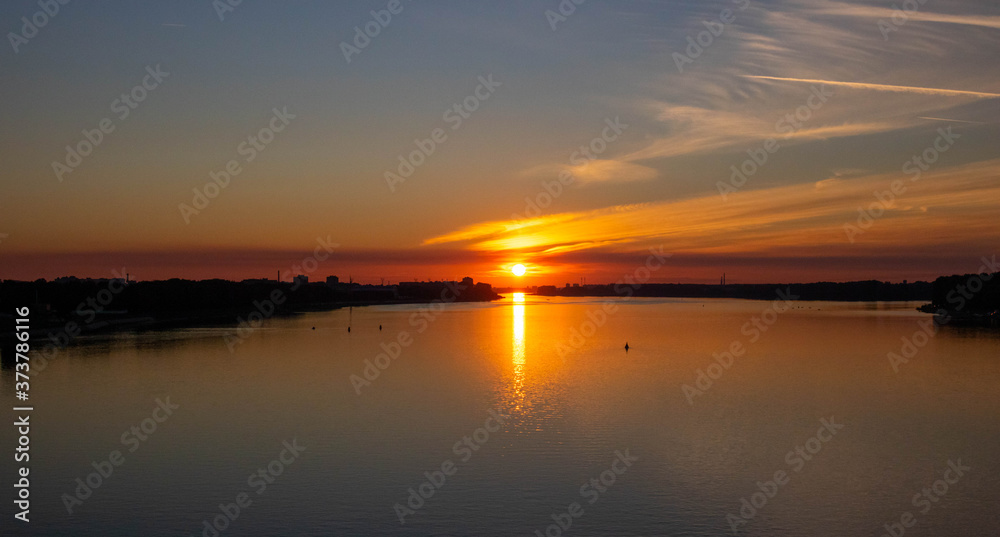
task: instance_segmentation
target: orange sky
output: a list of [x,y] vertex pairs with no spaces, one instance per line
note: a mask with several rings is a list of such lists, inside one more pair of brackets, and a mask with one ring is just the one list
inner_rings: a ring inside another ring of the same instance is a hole
[[[878,279],[931,279],[943,273],[973,271],[1000,241],[995,209],[1000,195],[1000,159],[913,175],[897,173],[827,179],[820,182],[726,193],[669,202],[624,205],[523,219],[479,222],[446,234],[426,238],[418,247],[389,250],[345,248],[330,234],[314,238],[312,250],[283,250],[211,248],[196,250],[127,250],[6,253],[8,278],[54,277],[73,274],[101,277],[123,267],[139,279],[274,277],[278,271],[309,274],[315,281],[332,274],[366,283],[407,280],[458,279],[467,275],[499,285],[532,285],[614,281],[642,264],[649,248],[671,254],[668,262],[650,281],[713,282],[725,270],[730,282]],[[530,268],[525,278],[513,278],[509,268],[519,262]],[[317,263],[303,262],[316,255]],[[861,218],[859,207],[870,216]]]

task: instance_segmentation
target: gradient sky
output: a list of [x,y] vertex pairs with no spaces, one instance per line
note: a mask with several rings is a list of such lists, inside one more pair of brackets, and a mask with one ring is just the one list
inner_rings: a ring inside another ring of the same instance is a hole
[[[185,2],[70,2],[15,53],[9,41],[0,52],[2,87],[0,234],[0,278],[107,276],[123,266],[139,279],[272,277],[308,256],[322,236],[340,245],[311,277],[335,274],[366,282],[472,277],[502,285],[513,284],[508,268],[519,261],[529,266],[528,284],[613,281],[640,265],[650,247],[674,254],[652,281],[716,282],[723,271],[731,282],[924,279],[976,269],[1000,247],[1000,8],[991,2],[930,0],[903,20],[890,1],[587,1],[552,29],[546,10],[559,10],[559,1],[410,1],[350,63],[340,48],[388,2],[245,1],[220,19],[209,0]],[[111,118],[116,129],[60,183],[51,166],[104,118]],[[204,210],[185,223],[178,207],[234,158],[243,170]],[[405,182],[390,190],[384,174],[440,126],[448,137]],[[781,145],[739,191],[721,197],[718,186],[770,137]],[[297,116],[251,163],[236,148],[267,124],[275,107]],[[122,120],[110,105],[157,64],[170,75]],[[865,232],[849,240],[844,228],[898,179],[907,188]],[[443,113],[475,92],[480,75],[502,84],[455,130]],[[676,57],[728,7],[736,17],[681,73]],[[572,153],[598,136],[614,117],[629,127],[589,164],[571,163]],[[903,164],[933,145],[941,128],[959,135],[916,182]],[[16,33],[39,8],[35,1],[0,3],[3,31]],[[526,197],[535,198],[564,170],[575,178],[536,218],[526,213]],[[777,121],[808,102],[815,89],[832,94],[794,129],[777,130]]]

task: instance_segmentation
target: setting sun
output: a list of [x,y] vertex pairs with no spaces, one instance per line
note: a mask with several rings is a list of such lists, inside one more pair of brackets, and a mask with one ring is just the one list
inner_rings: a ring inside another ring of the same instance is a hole
[[524,275],[526,272],[526,267],[522,264],[517,264],[513,266],[511,270],[514,275],[519,277]]

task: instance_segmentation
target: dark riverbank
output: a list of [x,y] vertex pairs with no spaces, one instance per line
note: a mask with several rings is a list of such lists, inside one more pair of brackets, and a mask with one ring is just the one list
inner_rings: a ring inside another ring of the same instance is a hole
[[537,294],[544,296],[590,297],[619,296],[688,298],[728,298],[762,300],[775,300],[777,289],[795,296],[798,300],[815,301],[920,301],[931,300],[933,293],[932,283],[924,282],[893,283],[876,281],[859,281],[845,283],[825,282],[798,284],[740,284],[718,285],[692,284],[644,284],[636,288],[626,283],[599,285],[568,286],[564,287],[538,286]]
[[982,273],[938,277],[933,283],[924,281],[897,283],[876,281],[836,282],[824,282],[800,284],[741,284],[719,285],[689,284],[646,284],[636,287],[627,284],[567,286],[563,287],[539,286],[536,293],[543,296],[588,297],[607,297],[622,296],[688,298],[726,298],[760,300],[773,300],[779,290],[799,300],[810,301],[851,301],[866,302],[889,301],[928,301],[918,310],[935,315],[938,325],[999,327],[1000,317],[1000,273],[987,273],[985,265]]
[[112,332],[161,329],[196,326],[236,326],[247,321],[355,306],[439,302],[489,301],[501,298],[490,285],[466,279],[460,282],[410,282],[399,285],[384,286],[332,283],[284,282],[261,280],[238,282],[219,280],[194,281],[177,279],[164,281],[128,282],[123,279],[91,279],[61,278],[55,281],[38,280],[30,282],[8,280],[0,282],[0,341],[12,341],[15,332],[14,315],[16,309],[26,307],[30,310],[30,332],[33,350],[48,345],[62,347],[73,344],[79,336]]
[[[254,316],[265,318],[354,306],[461,301],[490,301],[500,298],[490,285],[466,279],[460,282],[408,282],[384,286],[332,283],[309,283],[303,279],[290,282],[255,280],[236,282],[221,280],[192,281],[179,279],[130,283],[122,279],[91,279],[61,278],[54,281],[0,281],[0,340],[10,340],[14,334],[13,314],[16,308],[29,307],[32,342],[62,346],[71,345],[78,336],[106,332],[161,329],[194,326],[236,326]],[[774,300],[778,290],[804,301],[929,301],[920,311],[936,314],[939,324],[996,326],[1000,307],[1000,278],[986,273],[940,277],[932,283],[922,281],[898,283],[867,281],[839,283],[702,285],[696,284],[593,285],[537,288],[538,296],[611,297],[618,296]]]
[[933,283],[931,303],[921,307],[921,311],[934,314],[936,322],[940,325],[1000,327],[1000,273],[991,273],[983,272],[975,274],[956,275],[937,278]]

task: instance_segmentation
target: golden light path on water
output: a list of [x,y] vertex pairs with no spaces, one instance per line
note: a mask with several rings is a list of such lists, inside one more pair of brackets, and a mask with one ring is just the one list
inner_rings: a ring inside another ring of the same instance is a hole
[[512,299],[513,303],[513,325],[512,358],[514,369],[514,391],[517,404],[516,409],[521,411],[521,403],[524,398],[524,378],[525,374],[524,370],[526,361],[525,354],[525,328],[524,324],[525,318],[525,298],[524,293],[513,293]]

